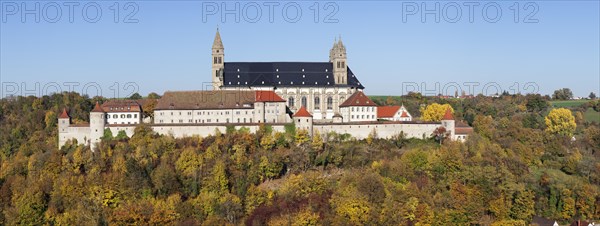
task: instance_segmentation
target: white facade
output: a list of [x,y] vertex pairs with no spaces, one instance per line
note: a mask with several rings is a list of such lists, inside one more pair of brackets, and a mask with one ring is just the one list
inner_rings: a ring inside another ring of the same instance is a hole
[[217,124],[221,123],[228,124],[253,123],[285,123],[290,121],[289,116],[286,115],[285,102],[257,102],[253,104],[242,104],[243,108],[225,109],[212,109],[190,110],[155,110],[154,115],[155,116],[154,123],[159,124]]
[[340,112],[343,118],[343,122],[358,122],[373,121],[377,121],[377,107],[375,106],[350,106],[346,107],[340,107]]
[[106,113],[106,123],[109,124],[140,124],[141,122],[141,112],[108,112],[110,113]]

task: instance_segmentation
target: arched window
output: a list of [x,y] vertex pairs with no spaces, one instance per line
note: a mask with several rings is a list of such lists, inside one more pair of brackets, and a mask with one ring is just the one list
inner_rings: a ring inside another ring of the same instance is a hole
[[328,97],[327,100],[327,109],[330,110],[333,108],[333,99],[332,97]]
[[307,106],[307,99],[304,95],[301,99],[301,105],[306,108]]
[[125,114],[121,114],[121,118],[125,118]]
[[319,97],[315,97],[314,100],[314,109],[320,109],[320,99]]
[[131,118],[133,116],[131,114],[127,114],[127,118]]
[[293,108],[295,104],[295,100],[294,97],[289,97],[288,100],[288,106],[292,108]]

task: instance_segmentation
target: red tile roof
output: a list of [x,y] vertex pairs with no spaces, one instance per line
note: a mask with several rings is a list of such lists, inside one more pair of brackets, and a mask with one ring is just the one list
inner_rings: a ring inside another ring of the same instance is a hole
[[401,117],[409,117],[406,111],[403,111],[401,115]]
[[70,118],[66,110],[66,108],[63,108],[63,110],[61,114],[58,118]]
[[400,108],[400,106],[378,106],[377,109],[377,117],[380,118],[390,118],[394,117],[394,116]]
[[256,102],[286,102],[285,100],[278,95],[273,91],[256,91]]
[[473,128],[471,127],[456,127],[455,129],[455,133],[458,134],[469,134],[473,133]]
[[445,113],[442,119],[443,120],[454,120],[454,117],[453,116],[450,108],[447,108]]
[[353,94],[345,101],[339,106],[341,107],[354,106],[378,106],[362,92],[358,91]]
[[295,117],[312,117],[312,115],[308,112],[304,106],[303,106],[292,116]]
[[94,108],[91,112],[104,112],[102,108],[100,106],[98,102],[96,102],[96,104]]

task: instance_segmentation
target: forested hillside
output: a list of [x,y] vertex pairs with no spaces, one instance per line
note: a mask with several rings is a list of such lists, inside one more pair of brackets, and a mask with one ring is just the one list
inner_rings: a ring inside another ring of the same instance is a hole
[[217,131],[215,136],[178,139],[155,134],[145,125],[138,126],[133,137],[107,135],[94,153],[86,146],[70,143],[57,150],[57,115],[63,107],[68,107],[74,122],[86,122],[94,103],[102,98],[89,99],[74,92],[41,97],[18,97],[0,100],[0,225],[349,225],[527,225],[535,215],[566,223],[577,219],[600,219],[600,126],[582,115],[587,111],[600,111],[600,100],[592,101],[567,109],[553,109],[547,98],[539,95],[503,95],[497,98],[480,96],[469,99],[437,99],[413,94],[399,98],[383,98],[376,101],[385,104],[404,104],[415,117],[420,117],[419,110],[432,103],[449,104],[453,107],[455,116],[473,126],[476,132],[465,142],[405,139],[401,134],[390,140],[378,139],[376,133],[364,140],[356,140],[344,134],[323,134],[309,138],[306,132],[289,129],[284,133],[274,133],[267,125],[254,135],[242,130]]

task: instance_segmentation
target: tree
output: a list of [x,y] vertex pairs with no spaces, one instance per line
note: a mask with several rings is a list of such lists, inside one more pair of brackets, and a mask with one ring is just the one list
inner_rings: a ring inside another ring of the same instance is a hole
[[297,131],[295,135],[295,142],[297,145],[301,145],[307,143],[310,139],[310,137],[307,130],[301,129]]
[[545,123],[547,127],[546,131],[552,134],[556,134],[568,136],[572,136],[576,128],[575,118],[569,109],[562,108],[558,108],[552,110],[545,119]]
[[526,107],[529,112],[540,112],[545,111],[548,107],[549,106],[548,101],[545,100],[541,95],[537,94],[533,95],[534,94],[530,94],[526,96],[527,100]]
[[319,152],[320,151],[324,148],[323,147],[324,142],[321,135],[317,129],[313,135],[311,145],[313,149],[314,150]]
[[130,97],[130,99],[132,99],[136,100],[144,98],[140,95],[140,94],[136,92],[137,93],[132,94]]
[[445,127],[439,126],[441,127],[437,127],[432,134],[432,135],[436,141],[438,141],[441,145],[442,143],[442,141],[450,135],[447,131]]
[[148,99],[143,102],[142,110],[143,108],[143,117],[154,117],[154,110],[156,106],[157,102],[157,100],[155,99]]
[[593,100],[595,100],[597,96],[596,95],[594,92],[592,92],[589,94],[589,98]]
[[447,109],[450,108],[450,109],[453,114],[454,110],[449,104],[443,104],[443,105],[436,103],[434,103],[424,108],[423,107],[420,109],[421,113],[421,119],[424,121],[441,121]]
[[147,98],[150,99],[160,99],[161,97],[159,94],[152,92],[148,94]]
[[558,100],[568,100],[573,98],[573,94],[571,90],[568,88],[561,88],[563,89],[555,90],[552,96],[553,99]]
[[121,130],[117,133],[116,139],[119,140],[125,140],[129,138],[126,133],[126,132],[127,131]]

